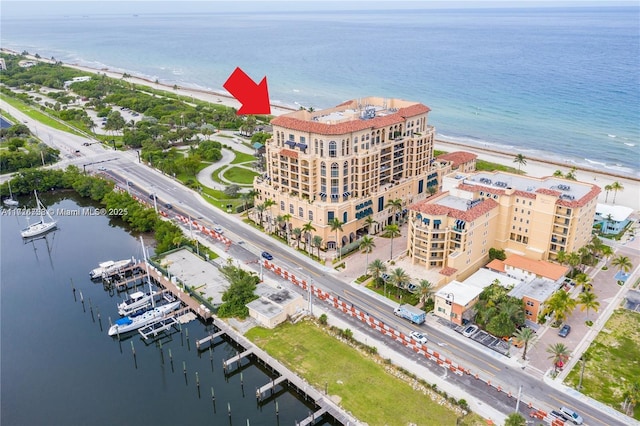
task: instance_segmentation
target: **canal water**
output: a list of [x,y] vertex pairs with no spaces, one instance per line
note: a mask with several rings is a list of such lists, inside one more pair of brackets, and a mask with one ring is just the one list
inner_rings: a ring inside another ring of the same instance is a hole
[[[236,354],[236,348],[227,342],[218,343],[212,351],[198,352],[194,341],[208,335],[209,331],[203,323],[195,320],[159,342],[145,342],[136,332],[119,341],[107,335],[110,316],[113,321],[118,317],[116,306],[126,295],[106,291],[101,284],[90,281],[88,272],[102,261],[132,257],[143,258],[137,234],[128,231],[121,221],[102,216],[54,216],[60,228],[40,239],[24,243],[19,231],[28,224],[25,216],[7,215],[6,209],[0,219],[0,295],[1,361],[0,370],[1,402],[0,421],[3,426],[72,425],[292,425],[308,416],[312,408],[297,394],[286,390],[261,405],[256,402],[255,389],[271,379],[259,366],[244,360],[245,366],[228,376],[223,373],[222,361]],[[69,193],[41,194],[42,202],[50,208],[82,212],[84,208],[98,207]],[[21,202],[35,203],[32,199],[22,198]],[[215,404],[210,395],[213,387]],[[279,413],[276,417],[276,401]]]

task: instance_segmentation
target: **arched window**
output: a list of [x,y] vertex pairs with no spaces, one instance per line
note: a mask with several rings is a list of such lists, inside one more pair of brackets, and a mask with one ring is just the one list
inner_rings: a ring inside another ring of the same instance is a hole
[[298,213],[299,217],[304,217],[304,212],[302,207],[299,207],[299,211]]
[[349,165],[348,161],[345,161],[343,164],[343,176],[346,177],[348,176],[349,172]]
[[323,140],[320,140],[320,156],[323,157],[324,155],[324,144]]
[[281,201],[280,204],[280,210],[283,211],[285,210],[285,205],[284,201]]
[[326,176],[326,167],[325,162],[321,162],[320,171],[321,172],[321,176]]
[[310,210],[308,212],[308,220],[313,221],[313,212],[314,211]]
[[339,175],[339,167],[337,163],[332,163],[331,168],[331,177],[338,177]]
[[331,141],[330,140],[328,150],[329,148],[329,157],[336,157],[337,155],[337,146],[335,141]]

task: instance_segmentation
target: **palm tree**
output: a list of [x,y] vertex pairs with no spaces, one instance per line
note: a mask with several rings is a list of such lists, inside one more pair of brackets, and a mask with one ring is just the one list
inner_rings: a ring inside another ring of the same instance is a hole
[[404,269],[400,268],[396,268],[390,272],[389,281],[397,287],[397,295],[399,295],[401,289],[404,289],[411,279]]
[[554,172],[552,176],[557,177],[563,177],[564,175],[562,171],[561,170],[558,170],[554,171]]
[[576,167],[572,167],[570,171],[565,174],[565,179],[577,181],[577,177],[576,173],[577,171]]
[[263,214],[266,209],[264,203],[262,203],[255,206],[255,210],[258,212],[259,218],[259,226],[262,227],[263,219]]
[[321,236],[315,235],[312,240],[312,244],[317,248],[318,258],[320,258],[320,250],[323,240]]
[[614,189],[613,188],[612,185],[608,184],[609,185],[605,185],[604,188],[606,195],[605,199],[605,203],[607,203],[609,192]]
[[[384,262],[379,259],[376,259],[369,264],[367,269],[369,273],[373,276],[376,287],[377,288],[379,287],[380,279],[381,275],[386,272],[387,268]],[[386,289],[385,291],[385,297],[386,295]]]
[[343,230],[342,226],[344,223],[339,220],[340,219],[334,217],[329,223],[331,230],[336,232],[336,249],[338,257],[339,258],[341,257],[339,247],[340,246],[339,241],[339,236],[338,232],[344,231]]
[[282,219],[285,224],[285,236],[287,243],[288,245],[289,243],[289,236],[290,226],[289,221],[291,220],[292,216],[292,215],[287,213],[287,214],[282,215]]
[[533,344],[537,338],[535,332],[531,329],[527,327],[524,327],[514,332],[513,336],[517,342],[523,342],[524,346],[522,358],[525,361],[528,348],[529,343]]
[[304,235],[305,247],[305,251],[309,251],[307,249],[307,245],[309,244],[311,237],[311,231],[316,231],[316,228],[313,226],[311,221],[303,225],[302,230],[302,231]]
[[515,157],[513,162],[518,164],[518,173],[520,173],[520,170],[521,166],[526,166],[527,162],[526,157],[522,154],[517,154]]
[[546,307],[545,312],[548,313],[553,312],[554,317],[554,321],[558,324],[565,320],[568,316],[575,308],[577,304],[576,300],[571,298],[567,292],[561,289],[560,289],[551,296],[546,303]]
[[368,227],[368,234],[372,234],[372,228],[374,224],[379,223],[375,220],[374,220],[372,216],[370,215],[366,217],[365,222],[365,223]]
[[292,230],[292,233],[295,237],[297,241],[297,248],[299,251],[299,247],[302,233],[302,229],[297,227]]
[[425,279],[421,279],[418,284],[419,291],[420,295],[420,301],[424,306],[424,302],[425,304],[427,300],[430,300],[433,294],[434,285],[429,281]]
[[603,245],[603,246],[601,249],[601,255],[605,260],[605,264],[611,256],[613,256],[614,253],[613,248],[607,245]]
[[571,268],[571,271],[572,277],[575,273],[575,271],[580,264],[581,262],[581,257],[579,253],[575,252],[570,252],[572,253],[568,253],[566,261]]
[[392,224],[385,227],[383,236],[391,239],[390,250],[390,261],[393,257],[393,239],[401,235],[400,227],[396,224]]
[[615,191],[614,192],[614,196],[612,201],[614,205],[615,203],[616,196],[618,191],[620,191],[624,190],[624,188],[622,184],[617,181],[616,181],[611,184],[611,190]]
[[591,291],[593,285],[591,281],[591,279],[588,275],[584,273],[579,273],[575,278],[576,285],[578,285],[582,287],[582,291],[585,292]]
[[568,257],[568,253],[563,250],[559,250],[556,256],[556,261],[562,265],[564,265],[566,262],[567,264]]
[[248,208],[248,203],[253,201],[254,197],[257,195],[257,191],[253,190],[241,194],[241,198],[243,202],[245,212]]
[[271,211],[271,207],[277,203],[275,201],[270,199],[266,199],[263,204],[264,204],[265,210],[268,209],[269,209],[269,226],[271,226],[271,220],[272,216]]
[[396,213],[401,212],[403,207],[403,203],[402,199],[391,199],[393,200],[389,200],[385,206],[385,208],[391,208],[393,216],[393,223],[396,224],[397,222],[396,217]]
[[640,381],[635,381],[627,384],[626,388],[623,395],[624,399],[623,408],[628,416],[632,416],[634,412],[636,406],[640,400]]
[[375,247],[375,243],[373,237],[371,237],[366,235],[361,238],[359,246],[359,249],[361,252],[366,254],[365,271],[365,275],[367,270],[368,264],[368,256],[372,251]]
[[557,343],[552,345],[547,348],[547,352],[551,354],[548,358],[553,360],[553,365],[555,370],[557,371],[557,367],[559,363],[564,364],[569,359],[570,355],[569,349],[562,343]]
[[282,223],[284,222],[283,217],[283,215],[279,215],[276,217],[276,221],[277,227],[276,232],[279,237],[281,237],[282,231]]
[[612,265],[617,267],[619,271],[623,271],[627,273],[632,269],[633,265],[630,260],[628,256],[619,255],[613,259],[611,263]]
[[578,297],[578,303],[580,306],[581,311],[587,310],[587,321],[589,317],[589,310],[593,309],[597,313],[599,308],[600,304],[597,300],[597,296],[590,291],[586,291],[581,293]]

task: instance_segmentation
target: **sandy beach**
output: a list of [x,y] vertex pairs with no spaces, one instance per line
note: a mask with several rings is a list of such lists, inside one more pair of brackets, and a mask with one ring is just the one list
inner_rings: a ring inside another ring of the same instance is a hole
[[[627,176],[579,166],[575,175],[581,181],[597,184],[602,189],[598,201],[604,204],[607,197],[604,187],[616,181],[620,183],[624,189],[616,194],[609,192],[607,204],[612,204],[615,195],[615,204],[632,208],[636,213],[640,213],[640,180]],[[169,85],[155,82],[148,79],[132,75],[125,80],[133,83],[212,103],[236,108],[240,108],[240,103],[228,94],[185,87],[179,87],[175,89]],[[517,168],[517,164],[513,162],[515,154],[501,151],[442,140],[436,140],[435,149],[449,152],[458,151],[465,151],[477,154],[479,159]],[[542,177],[551,176],[556,170],[560,170],[564,173],[568,172],[574,165],[560,160],[556,161],[540,158],[526,157],[527,164],[520,169],[529,176],[536,177]],[[97,69],[79,65],[66,63],[63,65],[94,74],[104,74],[111,78],[122,79],[123,73],[107,69]],[[271,114],[277,116],[294,111],[297,109],[271,104]],[[51,60],[31,58],[46,62]],[[17,53],[6,50],[1,49],[10,53]],[[437,123],[433,123],[437,127]]]
[[[606,173],[600,170],[577,167],[577,180],[596,184],[603,189],[599,197],[599,203],[605,203],[606,195],[605,186],[617,181],[625,188],[615,196],[615,204],[630,207],[636,212],[640,212],[640,180],[613,173]],[[133,83],[171,92],[184,96],[236,108],[240,107],[239,102],[227,94],[208,91],[192,88],[180,87],[176,90],[171,86],[135,76],[131,76],[126,79]],[[435,149],[451,152],[461,150],[474,153],[482,160],[493,162],[513,167],[518,167],[513,161],[515,155],[511,153],[441,140],[436,140]],[[574,165],[560,161],[526,157],[528,163],[520,169],[529,176],[536,177],[551,176],[557,169],[567,173]],[[64,64],[71,67],[88,72],[104,74],[112,78],[121,79],[124,74],[107,69],[98,70],[75,64]],[[271,114],[276,116],[295,111],[296,109],[271,104]],[[613,204],[614,193],[610,191],[607,204]]]

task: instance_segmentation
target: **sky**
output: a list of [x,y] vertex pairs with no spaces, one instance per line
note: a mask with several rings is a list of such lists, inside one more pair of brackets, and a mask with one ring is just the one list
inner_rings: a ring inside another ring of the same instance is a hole
[[637,5],[637,1],[586,1],[578,0],[498,1],[477,0],[455,1],[436,1],[414,0],[388,1],[362,0],[296,0],[284,1],[262,0],[242,0],[228,1],[210,0],[172,1],[140,0],[118,1],[90,0],[61,1],[53,0],[1,0],[0,5],[0,16],[5,18],[41,15],[88,14],[156,13],[185,12],[198,12],[285,11],[332,10],[348,10],[450,8],[475,8],[498,7],[502,8],[543,6],[548,7]]

